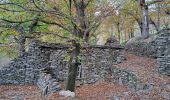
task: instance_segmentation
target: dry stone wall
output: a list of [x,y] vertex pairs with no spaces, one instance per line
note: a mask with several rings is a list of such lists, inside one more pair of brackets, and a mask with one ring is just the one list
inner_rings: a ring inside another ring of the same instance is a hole
[[165,32],[160,34],[159,34],[154,37],[150,42],[146,42],[145,40],[140,40],[142,41],[138,40],[134,41],[133,42],[126,45],[125,48],[127,51],[137,55],[152,57],[156,58],[157,60],[157,66],[158,72],[159,72],[166,75],[170,75],[170,34],[169,32]]
[[163,74],[170,76],[170,33],[166,33],[168,34],[160,34],[157,38],[155,42],[157,46],[157,57],[158,55],[157,59],[157,63],[158,71]]
[[[57,44],[49,43],[44,43],[37,41],[33,41],[29,46],[27,54],[21,57],[15,58],[17,59],[12,60],[12,62],[5,66],[0,70],[0,84],[36,84],[42,73],[49,74],[52,76],[52,79],[56,79],[56,81],[62,81],[66,79],[67,75],[68,67],[68,63],[65,59],[65,55],[69,55],[68,53],[68,49],[72,46],[66,45]],[[96,46],[84,47],[81,51],[81,65],[79,65],[79,70],[77,74],[77,79],[78,79],[83,83],[91,83],[95,82],[101,78],[105,76],[104,75],[108,73],[107,70],[109,70],[109,66],[113,65],[113,63],[120,63],[123,58],[119,53],[122,48],[118,47],[116,51],[115,52],[115,47],[106,46],[106,45],[104,46]]]

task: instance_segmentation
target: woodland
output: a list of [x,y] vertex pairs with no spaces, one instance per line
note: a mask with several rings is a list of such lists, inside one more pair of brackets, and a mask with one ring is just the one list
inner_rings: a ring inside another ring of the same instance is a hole
[[[0,0],[0,100],[170,100],[170,18],[170,0]],[[57,67],[63,71],[65,66],[68,66],[67,73],[67,77],[60,81],[59,78],[53,78],[59,76],[60,71],[56,72]],[[28,69],[32,68],[33,79],[38,80],[36,81],[27,83],[26,80],[27,73],[24,69]],[[25,72],[25,75],[23,84],[16,82],[20,82],[20,78],[14,77],[15,70],[21,69],[21,72],[16,72],[17,76]],[[95,66],[103,66],[91,69],[85,69],[89,65],[91,68],[92,57],[96,57]],[[51,81],[48,77],[49,73],[54,80],[57,81],[53,89]],[[66,65],[56,64],[64,55],[64,59],[60,62],[66,62]],[[57,55],[56,52],[60,52],[64,52],[63,56]],[[38,70],[39,76],[36,76],[35,70]],[[94,82],[89,82],[89,80],[93,80],[97,80]],[[43,71],[46,76],[41,75]],[[47,59],[53,62],[46,62]],[[63,48],[68,48],[65,52]],[[86,76],[83,80],[82,75]],[[85,55],[84,61],[82,55]],[[77,75],[78,73],[80,77],[80,80]],[[90,56],[86,56],[89,52]],[[104,65],[100,64],[104,61]],[[87,75],[84,74],[88,70]],[[104,57],[109,58],[105,60]],[[62,50],[58,50],[59,47]]]

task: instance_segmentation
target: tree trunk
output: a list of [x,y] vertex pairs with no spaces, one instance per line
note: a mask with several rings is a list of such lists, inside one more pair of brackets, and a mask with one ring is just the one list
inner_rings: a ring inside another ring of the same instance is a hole
[[131,32],[129,34],[129,39],[133,38],[134,36],[134,32],[133,28],[131,28]]
[[18,51],[19,49],[19,56],[23,56],[25,53],[25,43],[26,39],[24,35],[20,35],[19,38],[18,42],[19,46]]
[[142,33],[141,33],[143,38],[148,38],[149,36],[149,24],[148,11],[148,6],[146,5],[142,7],[142,19],[141,17],[142,23]]
[[148,10],[148,6],[145,2],[145,0],[139,0],[140,5],[141,9],[141,34],[143,38],[148,38],[149,36],[149,19]]
[[141,34],[142,32],[142,23],[140,19],[136,19],[137,22],[139,26],[140,30]]
[[86,16],[85,13],[85,5],[84,0],[76,0],[76,12],[77,22],[79,26],[80,29],[77,30],[78,33],[76,34],[80,34],[78,36],[82,38],[87,42],[88,42],[89,34],[90,33],[86,30],[88,29],[87,23],[88,23],[85,16]]
[[117,25],[118,37],[120,43],[121,40],[121,35],[120,37],[121,32],[120,27],[120,23],[115,24]]
[[19,56],[23,56],[25,53],[25,45],[26,37],[25,36],[23,27],[18,27],[18,30],[17,31],[19,32],[18,41],[18,48]]
[[74,92],[75,88],[75,84],[77,71],[79,63],[79,61],[78,57],[80,53],[80,44],[78,43],[76,43],[76,41],[71,42],[73,43],[73,48],[74,46],[72,53],[70,57],[69,64],[69,69],[66,85],[66,90],[70,90],[70,91]]
[[160,30],[160,16],[161,10],[159,2],[157,5],[157,29],[158,33],[157,31],[158,34]]

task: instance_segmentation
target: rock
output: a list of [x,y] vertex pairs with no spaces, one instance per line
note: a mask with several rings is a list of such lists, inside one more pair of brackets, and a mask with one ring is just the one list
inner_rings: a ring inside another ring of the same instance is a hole
[[10,98],[13,100],[21,100],[23,99],[19,96],[16,95]]
[[68,90],[66,91],[64,91],[63,90],[59,92],[59,95],[66,97],[75,97],[75,93]]
[[114,46],[120,46],[120,44],[118,40],[114,37],[113,36],[109,38],[108,38],[105,44],[105,45]]

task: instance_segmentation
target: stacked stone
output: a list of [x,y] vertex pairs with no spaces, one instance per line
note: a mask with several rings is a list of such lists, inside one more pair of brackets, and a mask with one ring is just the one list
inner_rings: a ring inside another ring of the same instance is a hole
[[27,60],[26,73],[25,82],[29,84],[30,83],[34,83],[35,85],[39,76],[39,71],[40,69],[48,66],[49,57],[50,53],[50,50],[43,49],[39,46],[39,42],[38,41],[34,41],[30,44],[29,48],[28,53],[29,54],[27,58],[28,58]]
[[0,84],[25,84],[25,66],[27,65],[25,65],[27,57],[27,55],[25,55],[25,56],[17,58],[13,60],[7,65],[2,67],[2,69],[0,71]]
[[[23,56],[24,57],[19,57],[15,60],[14,60],[8,65],[1,70],[0,71],[0,84],[5,84],[9,83],[14,84],[36,84],[40,76],[40,70],[48,67],[53,68],[53,76],[52,74],[53,79],[55,79],[59,81],[64,81],[67,77],[68,65],[68,61],[64,58],[68,58],[65,56],[69,56],[68,52],[68,48],[70,48],[66,45],[56,44],[42,43],[37,41],[33,41],[29,46],[28,50],[27,55]],[[77,79],[81,79],[84,83],[91,83],[95,82],[101,78],[103,78],[108,72],[109,66],[113,65],[113,62],[117,62],[118,60],[116,59],[120,58],[119,50],[115,52],[113,51],[116,51],[110,48],[97,47],[87,47],[87,49],[82,49],[81,52],[81,65],[79,65],[79,71]]]
[[127,43],[125,47],[126,51],[127,51],[133,54],[141,56],[145,56],[154,58],[157,57],[156,52],[155,46],[152,45],[154,44],[150,42],[148,43],[144,41],[142,41],[136,40],[135,42],[128,44]]
[[53,53],[51,53],[50,58],[51,64],[50,68],[51,66],[54,70],[53,71],[55,75],[54,77],[58,80],[61,81],[65,80],[67,76],[68,70],[68,63],[66,59],[66,57],[67,55],[68,57],[67,52],[66,50],[56,50],[58,51],[53,51]]
[[51,93],[57,91],[61,89],[61,87],[57,80],[53,78],[52,77],[51,75],[53,74],[49,74],[42,72],[40,75],[40,76],[37,83],[38,87],[42,90],[42,94],[45,96],[46,96]]
[[157,37],[156,42],[155,40],[158,50],[157,48],[157,52],[158,58],[157,59],[158,71],[163,74],[168,75],[170,75],[170,34],[168,33],[164,34],[162,34]]
[[104,78],[106,74],[108,74],[109,67],[113,65],[114,60],[112,59],[115,57],[113,51],[108,49],[107,49],[94,48],[90,49],[82,51],[83,53],[81,61],[82,59],[82,78],[84,83],[93,83],[97,81],[101,78]]

